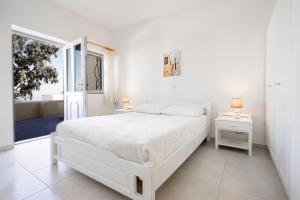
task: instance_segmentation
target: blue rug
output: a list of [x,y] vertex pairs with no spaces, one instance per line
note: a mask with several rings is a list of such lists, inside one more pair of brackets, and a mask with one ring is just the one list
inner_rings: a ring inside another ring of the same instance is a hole
[[57,124],[63,121],[63,117],[55,116],[50,116],[48,117],[40,118],[36,118],[27,120],[15,121],[14,128],[15,126],[15,142],[28,139],[49,135],[51,132],[55,131],[56,127]]

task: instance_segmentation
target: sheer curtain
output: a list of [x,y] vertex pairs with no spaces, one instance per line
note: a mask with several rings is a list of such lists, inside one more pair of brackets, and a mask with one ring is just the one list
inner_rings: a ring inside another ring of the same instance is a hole
[[110,103],[114,103],[115,99],[115,89],[116,88],[115,81],[116,71],[115,60],[115,53],[112,51],[104,50],[104,102],[108,104]]

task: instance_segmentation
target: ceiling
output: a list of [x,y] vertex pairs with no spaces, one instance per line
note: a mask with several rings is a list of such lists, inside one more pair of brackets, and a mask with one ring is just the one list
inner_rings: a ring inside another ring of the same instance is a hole
[[183,9],[191,6],[199,2],[202,2],[206,0],[62,0],[51,0],[60,6],[65,8],[89,20],[94,22],[104,28],[114,31],[122,29],[127,27],[150,19],[159,17],[171,14]]

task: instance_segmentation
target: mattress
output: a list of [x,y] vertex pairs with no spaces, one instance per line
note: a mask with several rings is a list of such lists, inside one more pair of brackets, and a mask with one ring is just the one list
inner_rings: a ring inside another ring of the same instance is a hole
[[205,114],[199,117],[187,117],[160,115],[131,112],[131,113],[83,118],[74,120],[65,121],[57,125],[56,134],[64,138],[71,138],[96,146],[114,153],[121,158],[138,163],[142,163],[150,161],[157,165],[182,146],[183,146],[189,142],[200,134],[208,134],[203,131],[207,124],[207,118]]

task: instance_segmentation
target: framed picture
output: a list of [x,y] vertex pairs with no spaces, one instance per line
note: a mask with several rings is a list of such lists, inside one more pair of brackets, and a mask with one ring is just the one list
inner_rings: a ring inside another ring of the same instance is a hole
[[180,51],[174,51],[176,52],[164,53],[163,56],[163,77],[166,77],[177,76],[181,74],[180,69]]

